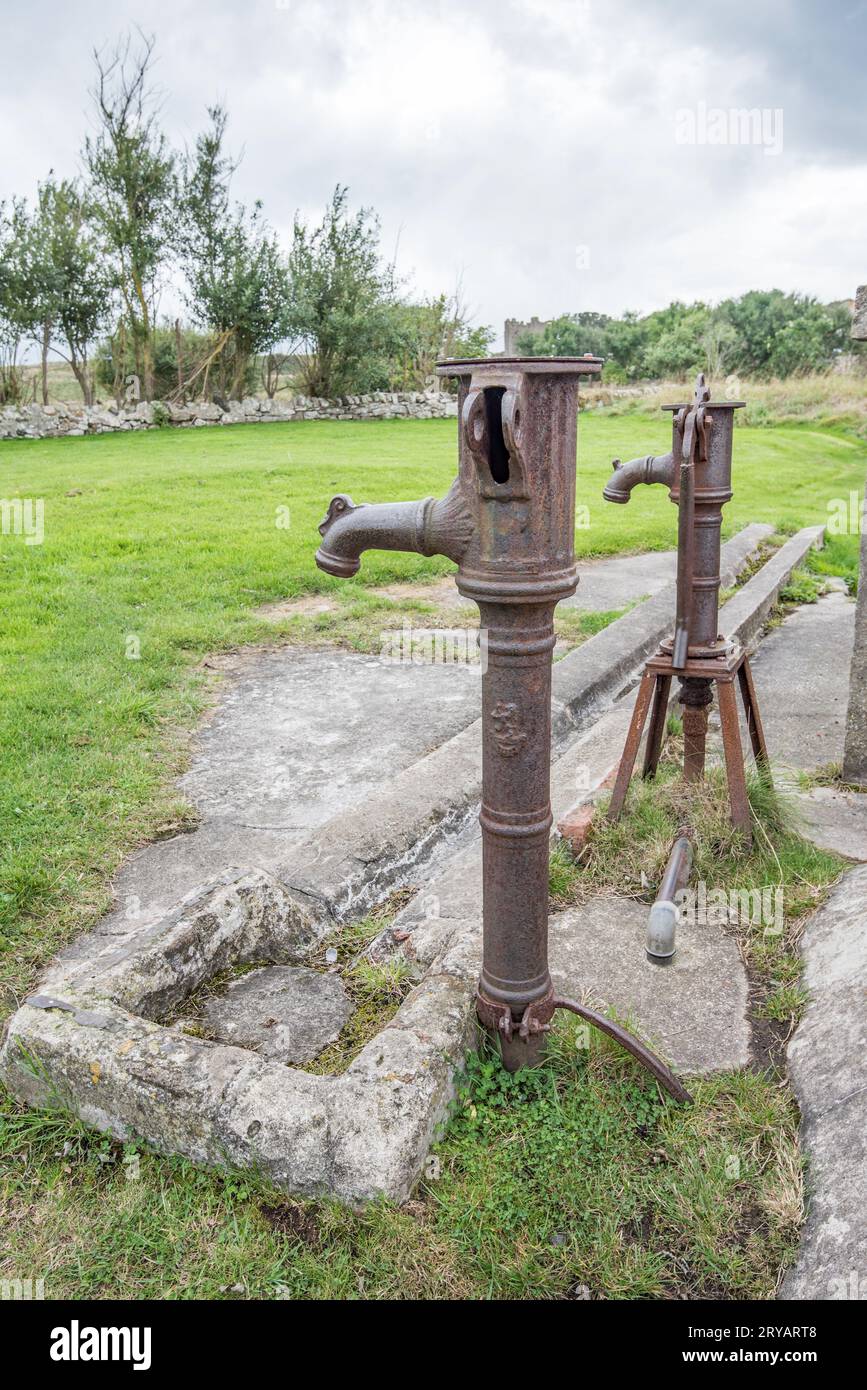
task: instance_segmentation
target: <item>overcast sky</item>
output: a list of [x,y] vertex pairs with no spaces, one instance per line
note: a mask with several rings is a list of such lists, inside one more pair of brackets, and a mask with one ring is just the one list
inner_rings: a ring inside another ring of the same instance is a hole
[[[87,122],[92,50],[136,22],[156,35],[165,127],[175,143],[191,142],[215,99],[229,106],[231,145],[245,154],[234,185],[239,198],[261,197],[271,222],[287,238],[295,210],[318,216],[336,182],[349,184],[352,203],[374,205],[382,218],[383,242],[420,295],[452,289],[459,274],[478,319],[502,330],[503,319],[586,309],[647,311],[676,298],[714,300],[752,288],[799,290],[827,299],[850,297],[867,276],[867,0],[733,0],[707,7],[676,0],[241,0],[69,0],[32,6],[0,0],[0,198],[30,193],[47,170],[74,173]],[[750,142],[730,112],[752,108],[764,115]]]

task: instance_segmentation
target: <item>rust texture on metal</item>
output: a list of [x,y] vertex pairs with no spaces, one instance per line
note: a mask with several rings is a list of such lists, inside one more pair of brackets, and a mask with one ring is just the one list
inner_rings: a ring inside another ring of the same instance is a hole
[[680,1103],[691,1103],[693,1098],[676,1076],[651,1050],[619,1025],[597,1012],[570,998],[555,996],[554,1007],[569,1010],[615,1040],[641,1062],[643,1066],[653,1074],[661,1086]]
[[744,402],[713,402],[703,374],[698,374],[692,403],[665,407],[673,416],[671,453],[659,457],[647,456],[624,464],[615,459],[614,472],[603,493],[605,499],[625,504],[638,482],[667,484],[671,501],[678,506],[677,592],[674,634],[646,664],[608,812],[609,820],[617,820],[622,812],[652,699],[653,709],[645,750],[643,777],[653,777],[659,764],[672,677],[677,675],[680,685],[678,700],[683,709],[685,781],[694,783],[704,776],[709,707],[717,690],[733,823],[750,837],[750,818],[734,683],[737,678],[754,756],[763,773],[768,776],[768,758],[747,654],[718,633],[722,508],[732,495],[731,476],[734,413]]
[[681,705],[684,741],[683,769],[685,782],[700,781],[704,774],[709,710],[713,700],[712,683],[709,679],[686,676],[681,679],[678,701]]
[[[483,787],[480,820],[483,842],[483,961],[477,996],[479,1020],[499,1039],[504,1064],[511,1069],[539,1060],[556,1003],[548,963],[548,890],[550,830],[551,662],[555,642],[553,619],[556,603],[574,593],[577,581],[574,552],[578,390],[580,377],[598,375],[602,360],[589,356],[570,358],[492,358],[449,361],[438,365],[438,374],[458,379],[459,474],[447,497],[412,503],[358,506],[342,494],[333,499],[321,527],[317,564],[328,573],[344,576],[356,573],[364,549],[386,548],[447,555],[458,563],[456,581],[460,593],[478,604],[488,659],[482,680]],[[660,1078],[669,1075],[664,1065],[637,1042],[605,1020],[596,1024],[619,1039]]]

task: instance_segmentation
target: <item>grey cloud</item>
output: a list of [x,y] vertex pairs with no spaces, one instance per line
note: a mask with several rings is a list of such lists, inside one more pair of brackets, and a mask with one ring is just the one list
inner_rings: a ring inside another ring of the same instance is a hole
[[[649,309],[673,297],[714,297],[776,283],[829,297],[850,294],[867,273],[861,258],[867,201],[864,112],[858,96],[866,6],[736,1],[710,11],[665,0],[463,0],[293,0],[283,9],[270,0],[153,0],[148,9],[120,0],[112,8],[87,0],[27,12],[0,0],[5,38],[0,58],[0,197],[31,191],[48,168],[72,171],[83,134],[91,49],[138,19],[157,34],[166,128],[178,145],[193,139],[209,103],[223,98],[231,112],[230,139],[246,151],[235,189],[241,198],[263,197],[269,218],[286,237],[296,208],[315,216],[337,180],[350,185],[353,202],[374,205],[381,214],[385,246],[400,242],[400,262],[420,294],[449,289],[462,269],[466,292],[485,321],[578,308]],[[760,148],[679,146],[675,139],[676,112],[707,104],[784,107],[783,154],[769,159]],[[589,248],[589,268],[578,267],[577,247]]]

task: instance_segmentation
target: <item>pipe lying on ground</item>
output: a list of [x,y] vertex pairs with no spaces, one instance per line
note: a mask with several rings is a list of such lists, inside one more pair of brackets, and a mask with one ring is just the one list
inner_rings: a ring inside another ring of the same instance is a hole
[[693,850],[689,835],[683,832],[674,841],[656,899],[651,908],[648,923],[646,943],[646,952],[648,960],[657,965],[669,965],[673,959],[676,951],[676,930],[678,919],[678,910],[675,899],[676,893],[687,885],[692,864]]

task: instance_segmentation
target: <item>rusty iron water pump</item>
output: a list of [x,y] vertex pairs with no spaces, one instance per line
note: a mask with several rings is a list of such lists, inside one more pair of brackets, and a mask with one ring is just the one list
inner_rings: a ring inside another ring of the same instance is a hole
[[609,501],[626,504],[636,483],[659,483],[668,486],[670,499],[678,508],[677,596],[674,633],[646,664],[608,810],[609,820],[616,821],[621,815],[649,710],[651,714],[642,773],[646,779],[656,775],[665,731],[672,678],[676,675],[680,684],[678,699],[683,708],[684,779],[692,783],[704,776],[709,707],[716,687],[732,821],[748,842],[752,836],[735,686],[739,685],[749,737],[760,775],[770,779],[768,756],[750,665],[745,650],[718,632],[722,509],[732,496],[731,478],[734,411],[745,403],[730,401],[713,402],[703,374],[698,374],[692,403],[663,407],[673,412],[672,451],[665,456],[638,458],[625,465],[614,460],[614,473],[602,495]]
[[483,840],[483,964],[477,992],[478,1018],[498,1040],[505,1067],[511,1070],[539,1061],[555,1009],[568,1008],[619,1041],[680,1101],[690,1096],[663,1062],[624,1029],[574,1000],[556,997],[548,966],[548,887],[550,830],[551,671],[555,604],[574,593],[577,581],[574,553],[578,378],[599,374],[602,360],[588,356],[573,358],[494,358],[445,362],[437,371],[458,380],[459,475],[443,499],[357,506],[346,495],[335,496],[319,529],[322,539],[315,561],[327,573],[348,578],[358,572],[361,552],[373,548],[447,556],[459,566],[455,581],[461,594],[477,602],[487,639],[487,665],[482,677],[483,791],[480,818]]

